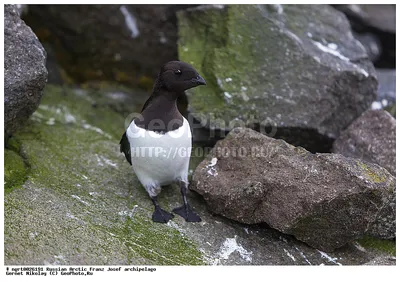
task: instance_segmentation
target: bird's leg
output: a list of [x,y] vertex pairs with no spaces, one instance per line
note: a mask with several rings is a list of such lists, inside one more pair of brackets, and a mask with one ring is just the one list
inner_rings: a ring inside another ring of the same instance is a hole
[[186,182],[180,180],[179,185],[180,183],[181,192],[183,199],[183,206],[174,209],[173,212],[181,216],[188,222],[200,222],[201,218],[194,212],[190,206],[187,201],[186,195],[187,191],[187,186]]
[[152,216],[152,220],[155,222],[163,223],[167,223],[168,221],[174,217],[174,215],[162,209],[161,208],[158,203],[157,200],[157,196],[152,196],[151,198],[155,208],[155,210]]

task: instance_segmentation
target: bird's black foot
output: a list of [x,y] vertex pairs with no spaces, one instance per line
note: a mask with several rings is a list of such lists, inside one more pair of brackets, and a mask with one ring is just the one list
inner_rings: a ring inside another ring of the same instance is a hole
[[155,222],[163,223],[167,223],[168,221],[174,217],[174,215],[164,210],[159,207],[156,207],[154,212],[152,216],[152,220]]
[[200,222],[201,220],[201,219],[192,209],[189,205],[190,204],[188,204],[177,208],[173,209],[173,212],[179,215],[184,218],[187,222]]

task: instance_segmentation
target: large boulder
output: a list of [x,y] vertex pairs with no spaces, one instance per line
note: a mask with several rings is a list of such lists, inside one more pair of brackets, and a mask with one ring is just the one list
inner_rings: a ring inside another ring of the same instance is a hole
[[366,26],[372,27],[377,29],[383,31],[394,33],[396,32],[396,5],[380,4],[346,4],[344,5],[336,5],[335,7],[343,12],[354,21],[358,21],[358,24],[362,24]]
[[366,161],[375,163],[387,169],[392,175],[396,176],[396,120],[387,112],[383,110],[368,110],[353,122],[346,130],[342,132],[338,139],[336,139],[333,145],[333,152],[341,154],[349,157],[362,159]]
[[230,132],[226,138],[218,142],[211,152],[195,170],[191,188],[204,197],[211,211],[237,221],[248,224],[265,223],[281,232],[294,235],[298,239],[320,250],[331,251],[366,234],[389,238],[395,238],[395,178],[385,169],[370,163],[336,154],[313,154],[300,147],[295,147],[282,140],[274,139],[247,128],[236,128]]
[[333,140],[338,137],[341,130],[345,128],[364,111],[370,107],[376,96],[377,82],[375,71],[362,45],[353,38],[348,21],[342,13],[329,6],[323,5],[213,5],[191,8],[178,12],[179,44],[179,58],[194,65],[205,78],[208,86],[187,91],[190,110],[195,119],[200,120],[207,129],[227,131],[237,126],[249,126],[265,132],[270,136],[281,137],[293,144],[302,146],[312,151],[326,152],[330,150]]
[[343,5],[335,5],[336,8],[345,13],[350,22],[355,35],[365,47],[376,67],[387,68],[395,68],[396,48],[396,5],[380,4],[345,4]]
[[42,91],[47,81],[47,71],[45,65],[46,57],[46,53],[35,34],[32,31],[20,18],[16,5],[5,5],[4,11],[4,87],[5,135],[6,139],[20,127],[38,107],[42,96]]
[[27,22],[38,35],[41,41],[47,44],[45,48],[51,48],[57,59],[58,64],[65,72],[68,78],[80,83],[92,80],[103,80],[123,83],[130,85],[139,85],[145,88],[152,88],[154,77],[158,72],[161,65],[168,61],[177,59],[177,32],[175,11],[188,7],[184,5],[29,5],[29,12],[24,18]]

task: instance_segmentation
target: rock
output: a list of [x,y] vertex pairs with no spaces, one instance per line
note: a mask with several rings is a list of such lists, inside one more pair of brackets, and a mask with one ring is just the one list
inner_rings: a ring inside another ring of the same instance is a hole
[[140,86],[147,89],[152,88],[154,78],[158,73],[161,65],[168,61],[177,59],[177,32],[175,11],[188,7],[193,5],[29,5],[29,12],[24,18],[37,34],[41,41],[48,44],[56,55],[60,66],[73,81],[81,83],[93,80],[97,80],[118,82],[130,85]]
[[379,83],[378,88],[378,98],[382,99],[395,100],[396,96],[396,70],[394,69],[377,69],[377,75]]
[[375,4],[361,4],[363,5],[355,4],[347,4],[345,5],[335,5],[336,8],[343,12],[353,20],[357,21],[361,24],[375,28],[379,30],[392,33],[396,32],[396,5],[381,4],[383,5]]
[[47,71],[45,67],[46,55],[44,50],[36,36],[28,26],[20,19],[18,11],[15,5],[5,5],[4,12],[4,74],[4,87],[5,135],[6,139],[22,126],[29,117],[37,108],[40,102],[42,95],[42,91],[47,81]]
[[396,90],[396,69],[377,69],[377,74],[379,83],[378,88],[378,96],[376,101],[374,101],[371,108],[376,110],[377,109],[385,109],[392,114],[391,115],[395,117]]
[[[342,132],[338,139],[333,143],[333,152],[349,157],[361,159],[364,161],[375,163],[382,167],[387,169],[393,176],[396,176],[396,120],[387,112],[383,110],[368,110],[352,123],[346,130]],[[394,238],[391,224],[386,225],[392,221],[390,219],[395,211],[394,200],[395,195],[392,195],[393,199],[388,201],[392,202],[391,209],[386,210],[381,216],[388,221],[382,220],[371,228],[371,234],[380,238]]]
[[15,5],[17,9],[19,14],[22,16],[26,14],[28,10],[28,5],[26,4],[17,4]]
[[[4,196],[4,265],[148,265],[212,265],[358,265],[366,263],[378,256],[393,255],[386,251],[375,251],[363,242],[351,244],[333,252],[324,252],[314,249],[290,236],[263,225],[244,225],[209,212],[202,197],[195,193],[188,193],[189,201],[204,220],[197,224],[187,223],[177,216],[167,225],[151,222],[152,203],[119,150],[118,141],[131,116],[127,113],[138,112],[148,96],[135,91],[132,95],[123,89],[90,90],[55,87],[47,84],[40,107],[31,117],[26,127],[16,133],[9,143],[14,151],[23,156],[29,168],[25,174],[27,180],[22,183],[15,183]],[[182,203],[178,186],[166,187],[158,198],[164,208],[170,211]],[[192,156],[191,170],[202,160],[202,148],[195,146]],[[11,158],[5,158],[5,169],[11,166]],[[391,250],[395,250],[395,242],[386,240],[391,246]]]
[[314,152],[330,152],[333,139],[375,101],[377,84],[374,68],[361,44],[353,38],[348,21],[343,14],[329,6],[321,5],[212,5],[193,8],[178,12],[179,42],[179,58],[194,65],[205,78],[207,82],[207,87],[187,91],[189,102],[189,109],[197,120],[210,130],[230,131],[233,127],[247,126],[265,133],[271,137],[282,138],[295,145],[300,145]]
[[210,210],[215,213],[246,224],[266,223],[270,226],[284,233],[293,235],[298,239],[320,250],[331,251],[367,234],[376,234],[378,225],[382,225],[384,234],[391,238],[395,237],[395,178],[384,169],[374,164],[336,154],[313,154],[300,147],[295,147],[282,140],[274,139],[247,128],[237,128],[230,132],[226,138],[218,142],[211,152],[200,164],[194,172],[191,188],[204,197]]
[[[397,249],[393,248],[393,244],[395,244],[395,239],[391,240],[384,240],[369,236],[366,236],[356,241],[354,245],[354,246],[360,250],[363,251],[367,251],[367,249],[370,251],[375,251],[376,253],[374,261],[376,258],[376,264],[381,264],[380,260],[384,257],[392,257],[392,258],[396,256],[396,250]],[[379,252],[382,251],[386,253],[383,257]]]
[[353,32],[353,34],[357,40],[361,41],[360,42],[364,47],[365,48],[369,58],[374,63],[378,61],[382,54],[382,44],[378,36],[372,33],[367,32],[359,34],[355,32]]
[[66,74],[65,70],[58,64],[57,60],[56,55],[50,44],[46,43],[42,43],[45,49],[47,54],[46,67],[48,71],[48,83],[51,84],[62,85],[67,84],[71,84],[71,80]]
[[387,112],[383,110],[368,110],[352,123],[346,130],[342,132],[338,139],[334,141],[333,152],[341,154],[349,157],[362,159],[362,160],[375,163],[385,168],[394,176],[396,175],[396,120]]
[[364,264],[365,265],[396,265],[396,258],[392,256],[380,256]]
[[26,177],[27,171],[22,157],[15,152],[11,150],[6,149],[4,152],[5,165],[4,170],[4,187],[6,192],[13,187],[21,185],[26,181]]
[[[384,68],[395,68],[396,48],[396,38],[395,34],[396,28],[396,9],[395,5],[364,5],[350,4],[348,5],[334,5],[335,8],[345,13],[349,20],[353,30],[357,37],[365,47],[373,60],[375,67]],[[377,54],[374,52],[378,49],[375,47],[379,47],[382,51]]]

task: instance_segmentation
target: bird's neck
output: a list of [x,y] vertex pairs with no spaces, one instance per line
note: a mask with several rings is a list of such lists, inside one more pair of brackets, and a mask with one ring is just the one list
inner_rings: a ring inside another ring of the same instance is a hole
[[[152,93],[152,94],[145,104],[141,114],[141,118],[134,119],[137,126],[155,131],[159,131],[166,132],[170,130],[174,130],[182,126],[183,122],[183,117],[179,111],[177,107],[177,99],[180,94],[168,91],[166,92],[157,91]],[[163,126],[159,127],[161,123]]]

